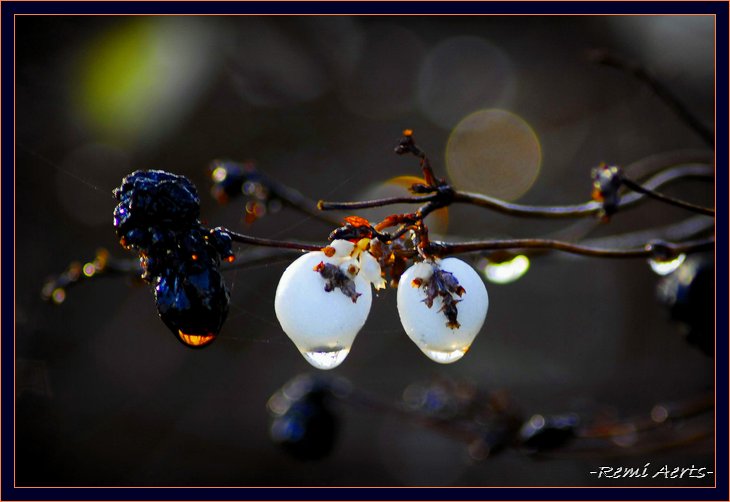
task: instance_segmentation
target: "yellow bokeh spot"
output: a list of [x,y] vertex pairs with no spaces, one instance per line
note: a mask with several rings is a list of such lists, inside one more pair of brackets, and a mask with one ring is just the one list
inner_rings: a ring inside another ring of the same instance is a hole
[[103,34],[95,44],[90,45],[81,62],[80,75],[76,89],[76,97],[81,109],[92,124],[103,132],[115,137],[133,134],[132,128],[139,124],[141,116],[148,110],[153,108],[156,93],[151,92],[158,78],[159,65],[155,48],[156,42],[153,22],[146,18],[130,18],[121,25]]
[[227,176],[227,170],[222,167],[218,167],[213,170],[212,174],[212,178],[214,182],[221,182],[225,180]]
[[84,276],[89,277],[93,276],[96,272],[96,268],[94,264],[92,263],[86,263],[83,267],[83,272]]
[[488,109],[475,112],[462,119],[452,132],[449,138],[446,151],[446,164],[450,179],[457,189],[479,193],[507,200],[513,200],[522,196],[533,184],[538,176],[541,164],[541,150],[538,138],[528,123],[515,114],[508,111],[496,109]]
[[62,288],[55,288],[50,296],[55,304],[60,304],[64,302],[66,298],[66,293],[64,289]]

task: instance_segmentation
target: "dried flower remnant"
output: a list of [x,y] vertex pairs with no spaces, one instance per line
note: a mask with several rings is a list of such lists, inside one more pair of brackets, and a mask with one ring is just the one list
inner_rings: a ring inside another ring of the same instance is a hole
[[356,291],[355,284],[351,276],[358,275],[354,265],[350,265],[347,273],[343,272],[340,267],[331,263],[321,262],[315,266],[313,270],[320,273],[325,282],[324,290],[331,293],[335,288],[339,288],[343,294],[348,296],[354,304],[362,294]]
[[356,265],[355,261],[339,254],[355,247],[338,242],[329,248],[335,250],[330,257],[325,251],[314,251],[302,255],[285,270],[277,287],[274,305],[277,318],[283,330],[294,343],[308,362],[319,369],[331,369],[341,364],[348,355],[354,339],[366,321],[372,303],[372,294],[369,282],[357,273],[350,275],[347,269]]
[[623,171],[617,166],[609,166],[605,163],[593,168],[591,174],[593,181],[592,199],[603,204],[601,217],[606,220],[611,216],[618,211],[620,200],[619,190],[623,182]]
[[438,312],[443,312],[447,319],[447,327],[454,329],[459,328],[460,325],[457,320],[458,310],[456,306],[461,300],[454,297],[460,297],[466,292],[451,272],[445,271],[433,264],[433,271],[428,278],[417,277],[412,280],[412,285],[423,289],[426,295],[422,301],[431,309],[436,297],[440,297],[442,301],[442,306]]
[[467,264],[455,257],[425,262],[418,262],[404,272],[399,283],[397,298],[399,316],[404,329],[411,340],[431,359],[440,363],[451,363],[461,358],[469,349],[474,339],[481,329],[485,320],[489,303],[486,289],[479,275]]

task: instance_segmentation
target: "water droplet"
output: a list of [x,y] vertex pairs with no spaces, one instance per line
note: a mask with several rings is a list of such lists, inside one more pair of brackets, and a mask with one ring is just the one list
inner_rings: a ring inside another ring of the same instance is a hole
[[468,347],[464,349],[460,349],[449,351],[439,350],[435,350],[424,347],[418,347],[431,359],[437,363],[446,364],[452,363],[460,359],[464,356],[468,349]]
[[651,268],[656,274],[664,276],[669,274],[673,272],[682,265],[686,258],[686,255],[682,253],[671,259],[667,260],[661,260],[654,258],[649,259],[648,262]]
[[524,255],[518,255],[510,260],[498,262],[492,262],[487,259],[483,267],[483,272],[487,280],[493,283],[500,284],[505,284],[513,282],[522,277],[528,270],[530,266],[530,260]]
[[189,347],[197,348],[207,346],[215,340],[216,336],[213,334],[200,335],[194,334],[187,334],[179,330],[178,335],[179,340],[185,345]]
[[313,366],[319,369],[326,370],[333,369],[342,363],[350,352],[350,348],[336,347],[332,348],[321,347],[306,351],[301,351],[306,360]]

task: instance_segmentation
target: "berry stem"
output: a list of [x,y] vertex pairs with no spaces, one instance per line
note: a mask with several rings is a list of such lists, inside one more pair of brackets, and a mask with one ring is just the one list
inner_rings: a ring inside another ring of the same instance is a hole
[[318,244],[304,243],[289,241],[285,241],[255,237],[231,231],[226,229],[225,231],[230,234],[232,240],[239,243],[260,246],[271,247],[304,251],[320,251],[324,246]]

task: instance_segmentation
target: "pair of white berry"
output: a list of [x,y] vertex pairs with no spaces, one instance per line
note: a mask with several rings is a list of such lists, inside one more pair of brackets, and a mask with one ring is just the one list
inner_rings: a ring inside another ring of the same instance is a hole
[[[355,338],[367,319],[372,301],[371,283],[377,290],[386,287],[379,263],[368,251],[369,240],[365,239],[356,244],[343,240],[335,240],[323,251],[306,253],[291,264],[282,275],[275,295],[275,312],[284,331],[295,344],[308,362],[319,369],[331,369],[339,365],[347,356]],[[455,257],[427,262],[418,262],[406,270],[400,278],[397,295],[397,305],[402,325],[410,338],[429,358],[440,363],[451,363],[461,358],[469,348],[484,323],[488,307],[487,291],[479,275],[466,263]],[[458,325],[449,324],[443,310],[443,299],[436,295],[430,308],[425,302],[427,294],[422,285],[430,280],[436,269],[453,275],[465,292],[458,297]],[[333,289],[324,275],[318,271],[325,265],[330,264],[338,267],[344,280],[351,280],[358,295],[354,298],[338,288]]]

